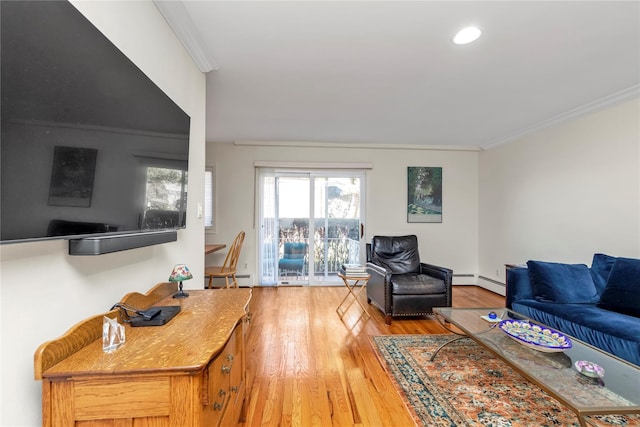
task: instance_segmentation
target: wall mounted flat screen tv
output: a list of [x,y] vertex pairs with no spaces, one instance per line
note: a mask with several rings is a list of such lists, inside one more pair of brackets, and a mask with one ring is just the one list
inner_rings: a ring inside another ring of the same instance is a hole
[[190,117],[177,105],[68,1],[1,1],[0,5],[1,25],[1,53],[0,240],[5,243],[50,239],[73,238],[178,229],[185,227]]

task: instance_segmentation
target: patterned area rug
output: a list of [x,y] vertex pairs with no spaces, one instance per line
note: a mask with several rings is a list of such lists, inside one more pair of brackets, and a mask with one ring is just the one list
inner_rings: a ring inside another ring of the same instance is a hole
[[[451,339],[453,335],[389,335],[385,336],[373,336],[371,340],[383,367],[387,370],[412,414],[417,425],[431,426],[479,426],[496,427],[519,426],[525,427],[538,426],[580,426],[575,414],[470,339],[465,339],[451,343],[441,351],[433,362],[429,361],[430,356],[443,343]],[[640,416],[608,415],[588,417],[588,421],[595,426],[640,426]]]

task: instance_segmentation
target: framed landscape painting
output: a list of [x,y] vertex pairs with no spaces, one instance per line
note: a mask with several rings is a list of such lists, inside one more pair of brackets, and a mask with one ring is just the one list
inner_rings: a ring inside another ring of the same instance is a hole
[[442,223],[442,167],[408,167],[408,195],[407,222],[412,223]]

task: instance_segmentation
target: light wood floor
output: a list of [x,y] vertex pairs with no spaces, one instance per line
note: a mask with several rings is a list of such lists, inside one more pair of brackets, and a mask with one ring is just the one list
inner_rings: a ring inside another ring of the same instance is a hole
[[[341,321],[335,310],[347,291],[345,287],[293,287],[263,288],[253,288],[251,328],[246,343],[248,377],[246,419],[243,426],[394,426],[401,427],[415,425],[371,347],[370,336],[390,334],[428,334],[447,333],[433,317],[393,320],[391,327],[385,324],[381,312],[366,303],[365,289],[359,298],[371,316],[360,315],[360,309],[354,304]],[[453,307],[504,307],[504,297],[474,286],[453,286]]]

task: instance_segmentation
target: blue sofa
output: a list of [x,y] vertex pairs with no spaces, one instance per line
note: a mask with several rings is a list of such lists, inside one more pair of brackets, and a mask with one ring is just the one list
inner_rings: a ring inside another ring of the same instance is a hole
[[583,264],[566,264],[537,261],[528,261],[527,266],[507,269],[506,298],[506,307],[603,350],[636,365],[640,365],[640,259],[618,258],[603,254],[595,254],[590,268]]

